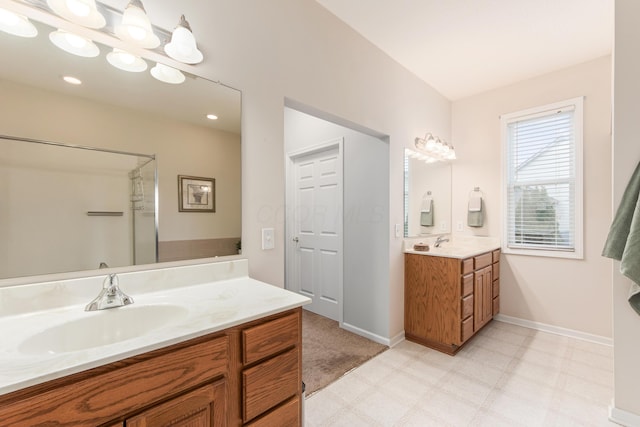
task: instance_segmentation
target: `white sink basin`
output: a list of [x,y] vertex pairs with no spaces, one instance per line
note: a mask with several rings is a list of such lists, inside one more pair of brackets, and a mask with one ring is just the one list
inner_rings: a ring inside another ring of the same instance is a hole
[[180,321],[187,317],[189,310],[183,306],[167,304],[145,305],[134,305],[91,312],[87,312],[84,317],[54,326],[29,337],[19,345],[19,352],[33,354],[40,354],[47,353],[51,354],[84,350],[111,344],[142,336],[151,331]]

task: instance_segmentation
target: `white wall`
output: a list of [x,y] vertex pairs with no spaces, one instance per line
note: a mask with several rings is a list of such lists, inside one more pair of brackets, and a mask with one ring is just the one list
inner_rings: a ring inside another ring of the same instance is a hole
[[389,240],[387,231],[389,223],[389,144],[380,139],[290,108],[284,108],[284,132],[285,149],[287,153],[316,145],[340,137],[344,138],[343,241],[343,326],[383,342],[389,337],[389,269],[388,264]]
[[[600,256],[611,220],[609,201],[611,197],[611,135],[611,58],[606,57],[454,102],[453,107],[453,141],[459,158],[453,164],[453,223],[464,221],[466,234],[500,236],[502,231],[501,140],[499,115],[584,95],[584,260],[574,260],[514,255],[503,255],[501,266],[501,314],[570,329],[602,337],[611,337],[610,261]],[[477,186],[484,192],[486,212],[484,228],[475,229],[466,227],[466,212],[469,191]]]
[[[390,241],[388,254],[389,334],[393,336],[403,331],[403,266],[402,239],[393,237],[393,224],[404,222],[402,201],[404,148],[411,146],[415,137],[429,131],[450,140],[450,102],[371,44],[313,0],[273,0],[267,1],[241,0],[229,2],[174,1],[164,0],[155,6],[159,10],[158,25],[172,29],[176,17],[185,12],[196,35],[209,49],[204,51],[206,60],[199,68],[204,76],[227,83],[242,90],[243,194],[243,255],[249,256],[251,277],[279,286],[284,286],[284,219],[277,214],[283,210],[285,186],[283,108],[286,97],[389,136],[389,177],[390,223],[381,239]],[[261,251],[260,240],[262,227],[274,227],[276,234],[276,250]],[[153,4],[146,8],[151,15]]]
[[[635,0],[616,0],[615,5],[614,92],[614,106],[613,187],[613,207],[617,208],[632,173],[640,160],[640,125],[638,103],[640,96],[640,57],[638,53],[638,40],[640,40],[640,3]],[[613,326],[614,348],[614,406],[613,415],[620,421],[625,421],[625,425],[640,426],[640,369],[637,364],[640,353],[640,317],[630,307],[627,301],[630,281],[619,273],[619,263],[614,261],[612,270],[613,282]]]

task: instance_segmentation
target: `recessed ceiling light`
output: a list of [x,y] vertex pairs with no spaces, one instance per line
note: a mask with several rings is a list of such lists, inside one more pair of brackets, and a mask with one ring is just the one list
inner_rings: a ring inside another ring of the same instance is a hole
[[213,120],[217,120],[218,118],[219,117],[213,114],[207,114],[207,119]]
[[71,76],[63,76],[62,79],[66,82],[73,85],[78,85],[82,84],[82,81],[79,79],[75,77]]

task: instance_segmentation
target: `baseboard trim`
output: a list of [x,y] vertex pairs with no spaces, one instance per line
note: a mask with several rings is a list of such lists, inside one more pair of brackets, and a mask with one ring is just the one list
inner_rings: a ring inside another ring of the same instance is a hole
[[609,346],[613,346],[613,340],[610,338],[561,327],[509,316],[498,314],[493,319],[502,322],[512,324],[537,330],[587,341]]
[[340,325],[343,329],[361,336],[383,345],[390,347],[391,340],[357,327],[344,322],[343,321]]
[[625,426],[629,427],[640,426],[640,415],[635,414],[615,407],[613,403],[609,407],[609,420],[615,423]]
[[389,347],[394,347],[400,343],[405,340],[405,332],[403,331],[391,338]]

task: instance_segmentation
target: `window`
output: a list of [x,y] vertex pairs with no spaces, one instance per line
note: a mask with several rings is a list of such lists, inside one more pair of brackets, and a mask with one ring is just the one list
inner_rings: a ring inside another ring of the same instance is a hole
[[503,248],[505,253],[573,258],[582,258],[582,131],[583,99],[583,97],[501,116],[503,147],[504,225]]

